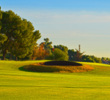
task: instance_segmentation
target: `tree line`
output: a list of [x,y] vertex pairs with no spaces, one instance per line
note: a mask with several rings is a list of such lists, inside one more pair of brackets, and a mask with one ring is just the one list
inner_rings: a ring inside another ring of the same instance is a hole
[[77,61],[94,62],[100,62],[100,63],[104,61],[110,61],[110,59],[108,58],[100,58],[93,56],[89,55],[85,55],[83,51],[82,53],[80,49],[80,45],[79,44],[79,49],[68,49],[68,47],[63,45],[56,45],[52,46],[52,42],[49,41],[49,38],[45,38],[43,42],[39,44],[37,44],[37,40],[41,38],[41,32],[40,34],[39,30],[35,30],[34,27],[31,22],[26,20],[27,19],[23,19],[18,15],[16,14],[12,11],[11,10],[7,11],[2,11],[0,8],[0,54],[1,52],[0,58],[4,60],[8,59],[13,60],[30,60],[43,59],[54,60]]

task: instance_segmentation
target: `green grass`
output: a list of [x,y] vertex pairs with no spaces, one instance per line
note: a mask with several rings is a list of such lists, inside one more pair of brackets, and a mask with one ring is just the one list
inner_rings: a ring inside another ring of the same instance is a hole
[[93,63],[85,63],[81,62],[81,63],[86,64],[88,64],[95,68],[93,71],[81,73],[45,73],[29,72],[23,71],[19,69],[19,68],[29,64],[35,63],[40,61],[0,61],[0,100],[109,100],[110,98],[110,65],[101,64]]

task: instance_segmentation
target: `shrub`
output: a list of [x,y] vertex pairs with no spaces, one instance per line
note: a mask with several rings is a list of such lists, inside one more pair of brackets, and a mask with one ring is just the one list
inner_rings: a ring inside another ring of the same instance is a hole
[[61,50],[57,48],[55,48],[53,54],[54,60],[59,61],[68,61],[68,55],[64,52]]

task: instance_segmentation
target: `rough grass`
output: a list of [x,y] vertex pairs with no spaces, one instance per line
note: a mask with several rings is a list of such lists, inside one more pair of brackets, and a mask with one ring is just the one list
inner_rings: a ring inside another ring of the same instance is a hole
[[89,63],[82,63],[94,67],[94,70],[92,71],[80,73],[46,73],[28,72],[20,70],[18,69],[26,65],[33,64],[31,63],[36,63],[36,61],[19,61],[17,62],[13,61],[0,61],[0,100],[110,100],[110,65],[101,64]]
[[66,73],[81,72],[85,72],[93,70],[94,68],[89,65],[83,65],[79,63],[72,62],[62,61],[52,61],[48,62],[42,63],[37,63],[29,65],[24,66],[24,69],[29,71],[40,72],[53,72],[62,73]]

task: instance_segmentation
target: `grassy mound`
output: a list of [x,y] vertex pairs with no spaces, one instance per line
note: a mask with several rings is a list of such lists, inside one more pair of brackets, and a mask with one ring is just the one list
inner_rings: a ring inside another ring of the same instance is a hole
[[24,69],[29,71],[40,72],[52,72],[65,73],[66,72],[67,73],[80,72],[84,72],[93,70],[94,68],[88,65],[83,65],[79,63],[64,61],[49,61],[51,62],[38,63],[24,66]]

